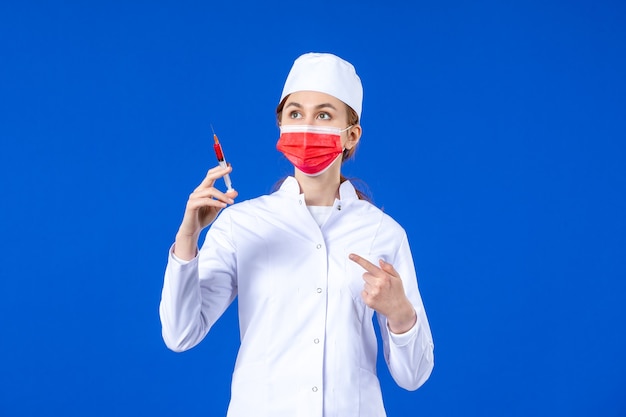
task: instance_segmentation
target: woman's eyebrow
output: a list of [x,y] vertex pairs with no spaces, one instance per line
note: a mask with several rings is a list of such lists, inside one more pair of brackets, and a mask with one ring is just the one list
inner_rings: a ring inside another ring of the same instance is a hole
[[329,108],[333,109],[334,110],[338,110],[330,103],[322,103],[324,104],[320,104],[314,107],[317,109],[320,109],[328,107]]
[[292,107],[302,108],[303,106],[300,104],[296,102],[292,102],[288,103],[285,107],[285,108]]
[[[317,105],[314,107],[315,109],[330,108],[334,110],[337,110],[335,106],[330,103],[324,103]],[[304,107],[299,103],[295,102],[289,102],[285,107],[285,108],[294,107],[301,109]]]

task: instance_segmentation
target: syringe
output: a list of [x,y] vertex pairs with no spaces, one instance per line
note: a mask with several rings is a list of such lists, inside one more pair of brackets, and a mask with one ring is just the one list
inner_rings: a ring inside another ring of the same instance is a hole
[[[225,159],[224,155],[223,150],[217,136],[214,131],[212,124],[211,127],[213,134],[214,144],[213,146],[219,165],[225,169],[228,165]],[[233,191],[232,184],[230,178],[228,174],[223,177],[228,191]]]

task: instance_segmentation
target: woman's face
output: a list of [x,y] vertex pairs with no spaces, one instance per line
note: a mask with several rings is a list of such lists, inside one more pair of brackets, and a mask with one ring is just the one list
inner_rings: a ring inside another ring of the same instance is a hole
[[[290,94],[285,102],[282,112],[281,125],[309,125],[333,127],[343,129],[348,128],[348,119],[347,106],[340,100],[330,95],[324,93],[312,91],[301,91]],[[358,133],[349,131],[341,133],[342,147],[349,149],[356,145],[360,136],[360,126],[357,125]]]

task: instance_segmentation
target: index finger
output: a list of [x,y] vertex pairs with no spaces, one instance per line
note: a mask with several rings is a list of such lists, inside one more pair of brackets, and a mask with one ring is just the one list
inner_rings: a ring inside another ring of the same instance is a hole
[[352,253],[349,255],[349,259],[360,265],[362,267],[369,272],[373,274],[381,270],[379,268],[366,259],[356,254]]
[[223,177],[226,174],[233,170],[230,165],[225,168],[218,165],[208,170],[207,175],[201,183],[197,188],[205,188],[212,187],[216,180]]

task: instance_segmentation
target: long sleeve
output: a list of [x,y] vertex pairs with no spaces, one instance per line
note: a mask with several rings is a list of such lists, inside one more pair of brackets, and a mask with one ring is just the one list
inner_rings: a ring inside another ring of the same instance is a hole
[[165,273],[159,312],[162,326],[162,336],[167,347],[176,352],[188,350],[198,344],[206,335],[212,326],[235,298],[237,290],[235,283],[233,261],[226,261],[233,258],[233,251],[219,226],[216,221],[209,232],[204,245],[198,256],[189,262],[182,262],[175,258],[171,248]]
[[392,334],[388,329],[387,320],[384,316],[378,315],[379,324],[383,341],[384,356],[391,374],[398,385],[406,390],[416,390],[429,378],[434,366],[434,345],[431,332],[417,283],[413,262],[408,243],[405,237],[397,255],[394,266],[402,278],[406,294],[413,305],[417,315],[417,321],[413,328],[401,335]]

